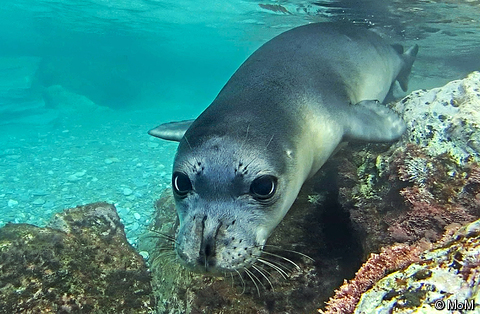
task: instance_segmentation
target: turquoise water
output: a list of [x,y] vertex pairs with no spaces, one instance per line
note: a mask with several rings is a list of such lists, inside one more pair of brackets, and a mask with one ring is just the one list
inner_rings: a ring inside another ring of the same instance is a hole
[[146,132],[162,122],[194,118],[212,101],[225,82],[246,57],[264,42],[283,31],[310,22],[333,20],[347,20],[373,27],[393,42],[399,42],[408,46],[416,42],[421,48],[412,74],[410,90],[440,86],[480,68],[480,1],[448,1],[440,2],[408,1],[407,5],[394,1],[325,1],[308,3],[304,1],[166,1],[162,0],[102,1],[46,1],[4,0],[0,12],[0,226],[10,222],[25,222],[43,226],[54,213],[73,206],[99,201],[107,201],[115,204],[124,223],[130,243],[136,244],[151,219],[153,202],[170,182],[171,168],[176,145],[149,137]]

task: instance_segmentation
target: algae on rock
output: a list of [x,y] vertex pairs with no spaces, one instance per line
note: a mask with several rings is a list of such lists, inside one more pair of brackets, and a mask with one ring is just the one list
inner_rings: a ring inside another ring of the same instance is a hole
[[455,310],[465,310],[465,312],[472,312],[480,307],[480,219],[460,229],[460,230],[452,236],[442,240],[438,247],[422,254],[419,261],[402,270],[390,274],[379,281],[368,291],[363,294],[354,312],[356,314],[385,313],[451,313]]
[[151,291],[150,274],[142,258],[127,241],[120,219],[113,205],[105,203],[96,203],[69,209],[56,215],[51,225],[61,228],[41,228],[27,224],[8,224],[0,229],[0,313],[151,313],[155,303]]

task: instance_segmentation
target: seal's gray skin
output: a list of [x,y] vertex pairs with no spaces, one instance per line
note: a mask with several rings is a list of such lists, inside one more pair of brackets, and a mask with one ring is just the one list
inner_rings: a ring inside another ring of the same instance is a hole
[[382,38],[370,31],[350,26],[320,23],[302,26],[283,33],[265,44],[249,57],[230,79],[210,106],[196,120],[164,124],[150,131],[151,135],[170,140],[180,141],[174,164],[173,184],[180,226],[176,239],[176,253],[188,267],[198,271],[217,273],[242,270],[256,262],[268,237],[289,210],[305,180],[316,173],[344,138],[374,141],[390,141],[398,139],[406,129],[402,120],[381,104],[396,79],[406,91],[407,79],[419,46],[414,46],[404,53],[401,47],[388,45]]

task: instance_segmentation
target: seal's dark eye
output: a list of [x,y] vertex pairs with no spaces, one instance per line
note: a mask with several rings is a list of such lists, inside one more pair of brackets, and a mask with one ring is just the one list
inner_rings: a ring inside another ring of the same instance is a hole
[[185,174],[181,172],[175,172],[172,177],[172,185],[175,193],[180,196],[182,197],[187,195],[192,189],[192,185],[190,180],[188,176]]
[[275,194],[276,190],[277,178],[273,176],[269,175],[264,175],[257,178],[251,183],[250,190],[251,194],[255,197],[259,199],[264,200],[271,198]]

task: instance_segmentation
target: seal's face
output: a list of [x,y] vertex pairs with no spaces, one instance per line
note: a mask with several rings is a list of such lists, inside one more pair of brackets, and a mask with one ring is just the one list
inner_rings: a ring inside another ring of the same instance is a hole
[[250,266],[257,260],[270,233],[280,221],[290,206],[283,201],[282,191],[287,188],[282,177],[282,168],[262,158],[250,148],[242,149],[242,145],[233,145],[231,141],[226,145],[222,145],[222,140],[217,139],[206,142],[199,147],[190,148],[185,145],[178,147],[183,153],[177,155],[175,162],[172,183],[180,225],[176,239],[176,253],[187,267],[196,271],[222,274],[226,272],[237,271]]

